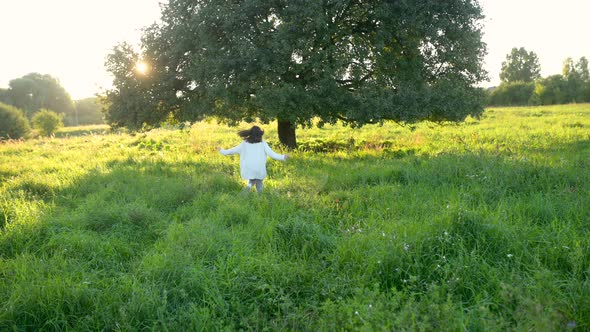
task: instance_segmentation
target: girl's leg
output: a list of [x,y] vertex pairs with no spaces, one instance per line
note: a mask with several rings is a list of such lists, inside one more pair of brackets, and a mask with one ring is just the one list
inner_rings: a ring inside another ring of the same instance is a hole
[[263,180],[261,179],[255,179],[257,180],[253,180],[255,181],[256,189],[258,193],[262,193],[263,187]]
[[249,182],[248,183],[246,188],[244,188],[244,192],[250,192],[251,188],[256,184],[256,180],[255,179],[251,179],[247,181]]

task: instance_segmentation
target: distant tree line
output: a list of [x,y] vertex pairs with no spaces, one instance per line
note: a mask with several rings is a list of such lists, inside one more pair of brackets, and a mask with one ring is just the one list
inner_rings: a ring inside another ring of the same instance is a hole
[[73,101],[71,97],[61,85],[59,80],[49,75],[45,75],[37,73],[31,73],[22,77],[11,80],[7,89],[0,88],[0,102],[14,107],[22,111],[23,114],[30,122],[34,115],[41,110],[48,110],[57,113],[62,117],[64,125],[68,126],[72,126],[92,124],[100,124],[104,123],[101,107],[98,98],[94,97]]
[[500,75],[501,82],[499,86],[488,91],[487,105],[494,106],[544,105],[590,102],[590,78],[587,59],[582,56],[577,62],[568,57],[563,64],[562,74],[553,75],[543,78],[540,74],[540,67],[538,59],[534,52],[528,52],[522,47],[512,49],[511,53],[507,55],[506,60],[502,64]]
[[94,97],[73,101],[69,95],[56,78],[49,75],[44,75],[37,73],[31,73],[19,78],[11,80],[7,89],[0,88],[0,140],[25,138],[29,136],[31,125],[40,135],[49,136],[56,132],[58,128],[64,125],[72,126],[104,123],[99,98]]

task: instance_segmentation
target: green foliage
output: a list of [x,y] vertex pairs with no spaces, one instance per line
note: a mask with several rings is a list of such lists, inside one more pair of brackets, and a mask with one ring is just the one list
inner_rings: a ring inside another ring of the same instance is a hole
[[101,110],[101,106],[99,98],[95,97],[91,97],[80,100],[76,100],[74,103],[73,113],[65,114],[64,121],[65,125],[75,126],[84,125],[99,124],[103,124],[104,122],[103,116]]
[[52,111],[46,109],[42,109],[34,114],[32,120],[33,128],[39,130],[40,134],[44,136],[50,136],[54,134],[59,128],[63,126],[62,120],[62,116]]
[[553,75],[546,78],[541,79],[536,83],[535,90],[535,94],[534,98],[537,103],[543,105],[562,104],[568,102],[567,95],[567,83],[561,75]]
[[590,81],[588,71],[588,64],[586,58],[582,57],[578,62],[574,62],[571,58],[567,58],[564,62],[563,67],[563,75],[554,75],[543,78],[537,78],[535,82],[522,80],[516,81],[502,82],[499,87],[488,93],[487,105],[509,106],[512,105],[547,105],[573,103],[590,102]]
[[568,58],[564,61],[563,68],[563,77],[565,81],[564,99],[570,102],[586,102],[590,101],[590,82],[588,66],[588,60],[583,56],[576,64],[572,58]]
[[9,103],[8,94],[8,89],[0,88],[0,102],[3,103]]
[[[141,54],[124,44],[118,45],[107,61],[107,69],[115,76],[114,88],[106,93],[110,104],[107,113],[108,124],[133,128],[157,125],[170,115],[180,121],[200,119],[204,116],[213,116],[229,124],[258,119],[267,122],[278,119],[280,141],[292,148],[295,143],[295,126],[311,126],[313,119],[319,118],[319,124],[342,122],[354,126],[389,121],[412,123],[424,120],[437,121],[459,121],[482,112],[482,93],[474,86],[486,77],[482,65],[485,46],[481,39],[481,9],[476,2],[455,0],[443,2],[432,0],[354,2],[341,0],[288,2],[251,0],[238,2],[184,0],[171,2],[163,8],[162,23],[151,26],[144,31]],[[150,75],[139,75],[133,71],[139,59],[150,63]]]
[[516,82],[503,82],[495,89],[489,93],[487,104],[497,106],[527,105],[531,103],[531,99],[535,88],[535,82],[526,82],[518,81]]
[[[142,330],[371,331],[463,331],[555,331],[590,328],[590,232],[587,225],[590,217],[590,145],[586,128],[590,128],[590,104],[487,109],[479,118],[448,126],[420,123],[410,129],[391,124],[353,128],[334,125],[300,130],[302,145],[286,163],[269,162],[264,194],[242,194],[238,160],[221,156],[214,148],[236,143],[235,129],[202,121],[182,130],[155,129],[141,134],[109,133],[98,127],[83,134],[25,141],[4,141],[0,148],[0,330],[138,331]],[[277,134],[276,128],[265,128],[269,144],[275,145]]]
[[[103,103],[105,107],[105,121],[114,128],[126,127],[132,130],[148,129],[153,126],[157,126],[168,118],[174,109],[171,104],[164,104],[161,97],[153,91],[158,83],[153,76],[147,76],[137,73],[136,66],[141,57],[128,43],[122,43],[114,48],[113,53],[108,55],[105,65],[107,69],[114,77],[113,84],[115,88],[107,91]],[[165,93],[173,93],[174,89],[162,87]]]
[[10,105],[5,104],[0,102],[0,140],[5,139],[17,139],[26,137],[30,132],[30,128],[29,123],[22,111]]
[[540,67],[537,55],[532,51],[528,52],[522,47],[518,48],[512,48],[511,53],[506,56],[506,61],[503,62],[500,74],[501,81],[505,83],[518,82],[533,82],[540,77]]
[[590,82],[590,73],[589,68],[588,61],[586,57],[581,57],[575,66],[575,71],[579,77],[583,82]]
[[590,101],[590,81],[582,81],[581,76],[574,72],[570,72],[567,76],[557,75],[553,75],[538,81],[535,90],[535,100],[540,104],[544,105],[559,104]]
[[73,103],[70,96],[61,85],[57,79],[49,75],[44,75],[37,73],[30,73],[20,78],[14,79],[9,82],[9,88],[7,92],[7,103],[15,106],[25,111],[28,118],[32,118],[33,114],[40,109],[48,109],[57,113],[71,113],[73,109]]

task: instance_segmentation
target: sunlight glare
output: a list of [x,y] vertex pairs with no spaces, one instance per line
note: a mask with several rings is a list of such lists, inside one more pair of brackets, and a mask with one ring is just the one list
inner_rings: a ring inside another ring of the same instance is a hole
[[142,61],[138,61],[136,64],[136,71],[140,74],[146,75],[149,70],[149,66],[146,62]]

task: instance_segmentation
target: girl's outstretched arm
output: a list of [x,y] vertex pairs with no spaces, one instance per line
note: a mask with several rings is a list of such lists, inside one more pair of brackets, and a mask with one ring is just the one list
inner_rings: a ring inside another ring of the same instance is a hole
[[273,159],[283,161],[290,157],[289,156],[288,154],[283,155],[275,152],[274,152],[266,142],[263,142],[265,151],[265,153]]
[[223,155],[231,155],[240,153],[243,143],[242,141],[242,143],[230,149],[226,150],[222,149],[223,148],[218,148],[218,151]]

